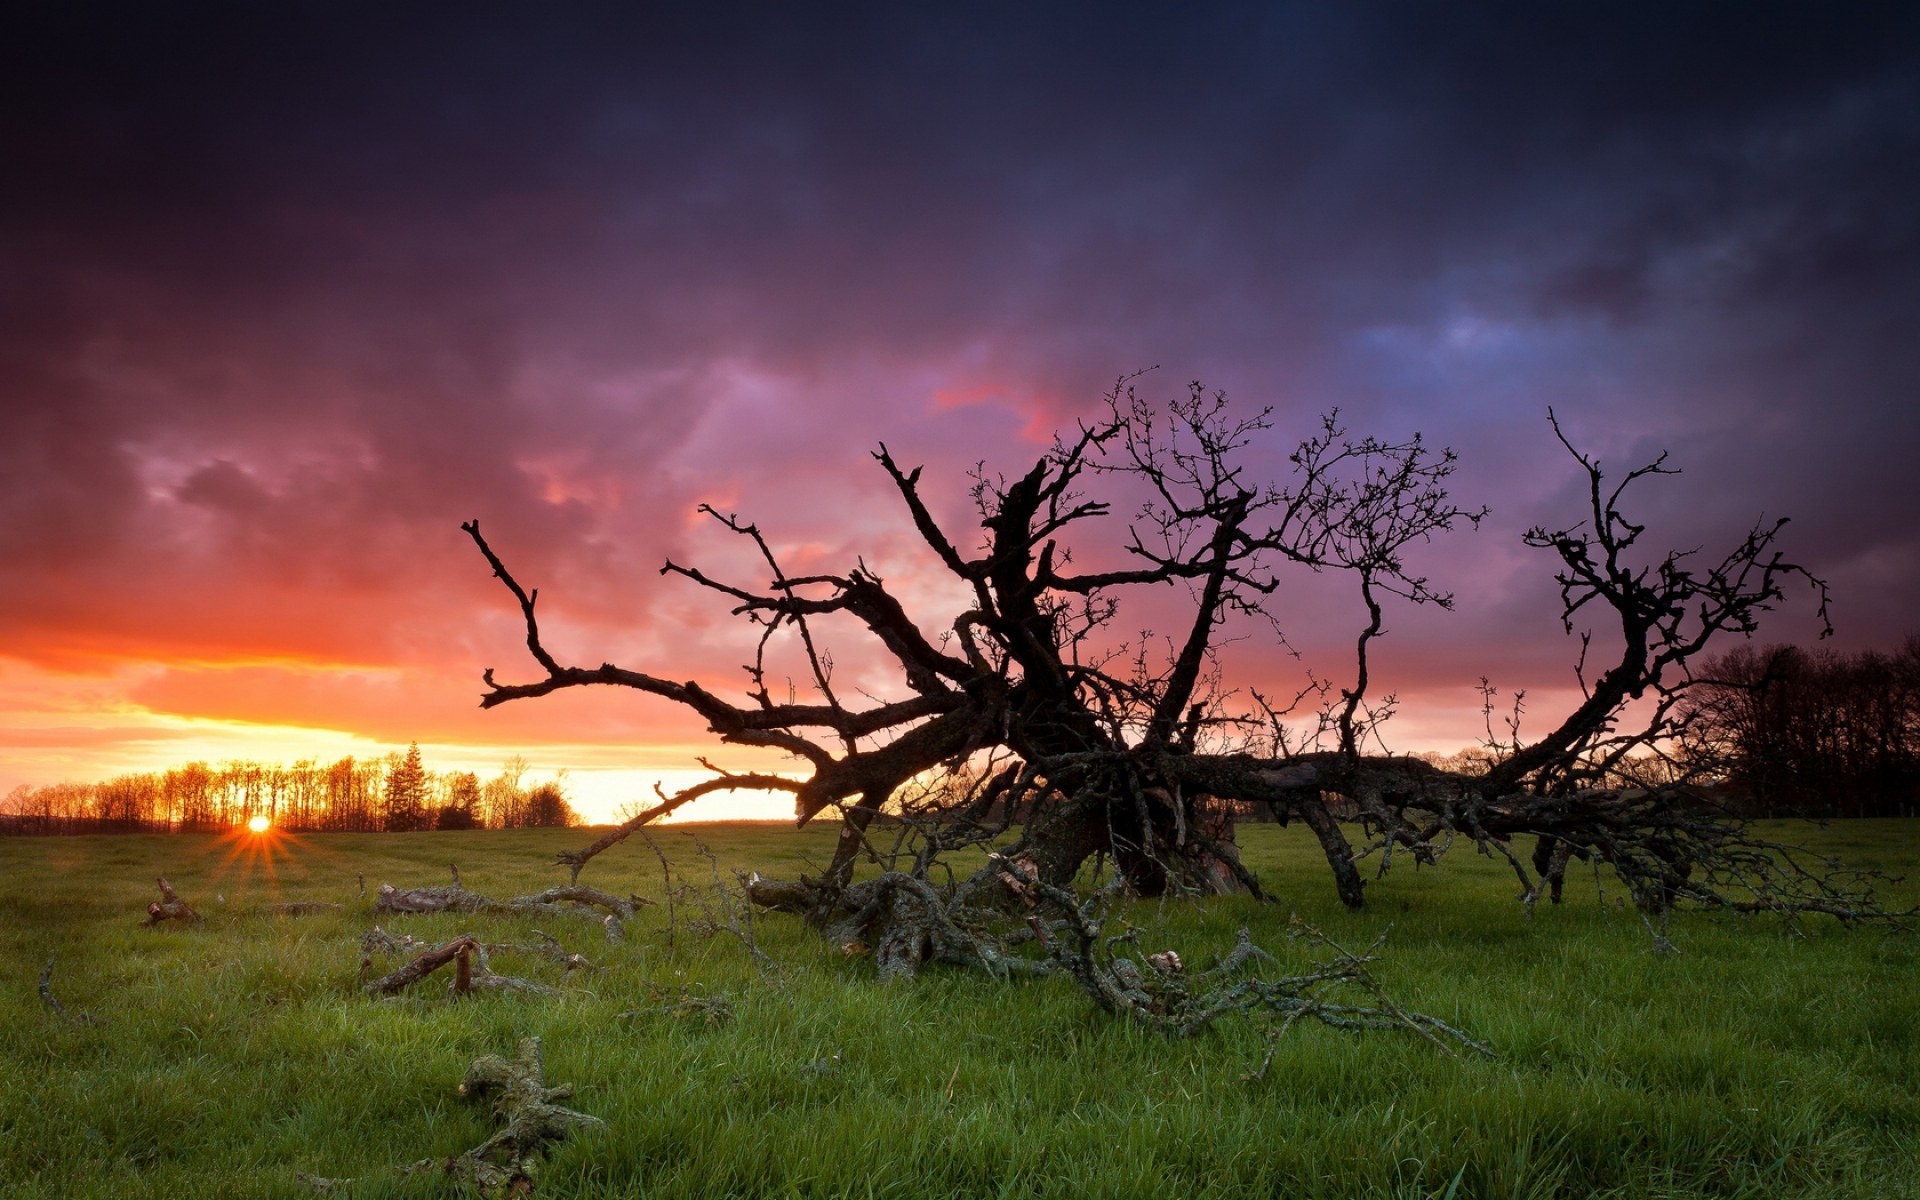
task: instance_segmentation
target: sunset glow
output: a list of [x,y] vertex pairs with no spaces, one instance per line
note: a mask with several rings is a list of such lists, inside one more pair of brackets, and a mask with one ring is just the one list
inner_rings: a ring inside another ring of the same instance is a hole
[[[1787,550],[1832,582],[1842,646],[1892,645],[1908,632],[1920,574],[1919,406],[1910,315],[1920,301],[1920,208],[1910,202],[1919,105],[1892,38],[1836,28],[1821,41],[1742,21],[1679,72],[1631,18],[1445,11],[1446,32],[1358,7],[1104,23],[1096,39],[1060,13],[931,34],[910,18],[850,40],[795,14],[737,27],[695,10],[657,27],[646,6],[588,21],[476,18],[458,33],[396,11],[377,37],[309,15],[261,16],[190,35],[156,9],[102,29],[49,5],[9,76],[24,81],[6,122],[8,319],[0,322],[0,550],[12,580],[0,605],[0,791],[201,763],[374,761],[419,742],[431,770],[491,773],[517,755],[598,821],[701,769],[790,770],[779,753],[723,747],[680,705],[605,688],[478,709],[481,671],[535,680],[517,608],[458,529],[474,518],[532,588],[548,645],[568,663],[616,663],[740,699],[757,632],[662,562],[754,582],[765,564],[695,510],[704,501],[758,523],[793,572],[876,571],[913,604],[929,638],[950,636],[955,592],[869,454],[882,441],[911,469],[946,529],[971,527],[970,470],[1019,474],[1122,373],[1162,363],[1140,386],[1163,398],[1199,377],[1276,422],[1261,468],[1284,483],[1289,444],[1337,407],[1355,430],[1459,448],[1458,498],[1493,509],[1484,527],[1415,548],[1416,567],[1459,598],[1456,611],[1393,611],[1373,663],[1375,694],[1398,696],[1393,749],[1454,751],[1481,736],[1480,675],[1547,718],[1578,697],[1577,644],[1556,621],[1550,568],[1519,541],[1530,524],[1579,520],[1581,499],[1545,418],[1548,405],[1609,465],[1665,448],[1685,474],[1648,481],[1644,511],[1663,545],[1723,545],[1761,514],[1793,516]],[[1282,694],[1350,670],[1356,597],[1305,571],[1278,592],[1281,628],[1234,628],[1231,686]],[[903,683],[852,622],[820,629],[847,694],[899,695]],[[680,815],[787,817],[787,799],[713,796]],[[1817,627],[1798,601],[1769,616],[1762,640],[1809,640]],[[799,644],[782,632],[768,686],[809,678]],[[1164,634],[1150,597],[1128,622]],[[1124,545],[1124,503],[1098,532]]]
[[863,3],[25,3],[0,10],[0,1179],[67,1200],[307,1194],[954,1196],[1765,1196],[1920,1196],[1920,1050],[1920,797],[1920,0]]

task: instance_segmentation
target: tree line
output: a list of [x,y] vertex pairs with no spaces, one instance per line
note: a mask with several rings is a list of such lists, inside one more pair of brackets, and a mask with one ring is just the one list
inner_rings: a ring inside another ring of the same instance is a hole
[[573,826],[579,822],[559,781],[528,784],[526,761],[509,759],[498,774],[486,779],[471,771],[429,771],[416,743],[405,752],[374,758],[346,757],[330,764],[308,759],[287,765],[232,760],[216,765],[196,761],[165,771],[124,774],[102,782],[20,785],[0,801],[0,833],[39,835],[103,832],[199,832],[241,827],[262,816],[278,829],[303,832],[358,832]]
[[1707,662],[1691,695],[1682,752],[1724,762],[1726,786],[1745,807],[1758,814],[1857,817],[1920,815],[1920,635],[1890,653],[1871,650],[1849,653],[1792,646],[1740,647]]

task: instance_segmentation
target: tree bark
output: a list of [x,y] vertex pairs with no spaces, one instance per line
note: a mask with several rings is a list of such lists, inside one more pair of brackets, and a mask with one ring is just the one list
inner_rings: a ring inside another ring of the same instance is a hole
[[1334,877],[1336,890],[1343,904],[1356,911],[1364,907],[1364,882],[1355,864],[1351,846],[1330,809],[1323,802],[1315,800],[1298,805],[1295,809],[1313,832],[1320,843]]

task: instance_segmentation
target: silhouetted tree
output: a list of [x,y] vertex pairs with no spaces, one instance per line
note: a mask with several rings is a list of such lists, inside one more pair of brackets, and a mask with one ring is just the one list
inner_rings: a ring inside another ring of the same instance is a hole
[[1742,646],[1707,662],[1687,702],[1687,751],[1704,762],[1718,764],[1735,795],[1756,812],[1848,816],[1913,816],[1920,807],[1920,638],[1911,638],[1893,654],[1870,651],[1849,654],[1787,646],[1758,649]]
[[[1117,386],[1102,419],[1061,440],[1016,480],[976,473],[972,492],[983,543],[965,552],[921,496],[921,470],[903,470],[884,445],[875,453],[926,547],[970,601],[924,626],[865,561],[842,574],[789,575],[757,526],[703,507],[765,564],[761,581],[735,584],[670,561],[662,569],[709,590],[758,629],[744,703],[729,702],[702,686],[611,665],[566,667],[542,643],[535,603],[471,522],[463,527],[518,603],[541,679],[503,685],[487,670],[483,708],[588,684],[629,687],[693,708],[723,742],[782,750],[804,765],[801,777],[724,773],[659,802],[588,846],[559,857],[573,872],[640,826],[714,790],[751,788],[793,794],[802,823],[831,808],[844,820],[835,855],[823,873],[790,883],[755,878],[755,900],[808,915],[867,945],[906,945],[894,960],[949,956],[987,966],[973,915],[1047,901],[1063,923],[1075,873],[1098,854],[1134,895],[1261,888],[1239,861],[1221,805],[1261,805],[1313,829],[1345,903],[1364,904],[1360,858],[1434,860],[1458,838],[1509,863],[1527,901],[1558,891],[1570,859],[1598,859],[1652,912],[1680,900],[1716,907],[1857,915],[1879,911],[1868,892],[1841,887],[1818,865],[1749,838],[1671,752],[1697,657],[1721,635],[1749,636],[1793,579],[1810,586],[1825,613],[1825,585],[1775,548],[1784,520],[1756,525],[1720,560],[1646,550],[1622,497],[1639,480],[1671,472],[1663,456],[1616,479],[1560,437],[1588,484],[1586,519],[1564,527],[1535,526],[1524,542],[1552,555],[1568,634],[1587,614],[1610,624],[1618,655],[1592,672],[1581,634],[1583,702],[1541,738],[1491,736],[1485,764],[1458,770],[1370,749],[1394,699],[1372,694],[1369,658],[1388,602],[1451,606],[1452,598],[1406,567],[1406,548],[1482,516],[1448,497],[1455,455],[1422,442],[1349,437],[1332,416],[1292,451],[1287,480],[1259,483],[1247,456],[1270,416],[1230,417],[1223,397],[1197,386],[1164,411]],[[1347,574],[1362,602],[1355,673],[1342,687],[1316,681],[1286,705],[1253,693],[1244,706],[1220,684],[1219,631],[1229,617],[1267,619],[1289,569]],[[849,703],[822,637],[832,622],[857,624],[895,664],[907,694]],[[1165,644],[1115,634],[1123,595],[1169,584],[1191,599],[1180,634]],[[1103,479],[1138,505],[1113,563],[1069,539],[1113,507],[1084,490]],[[812,697],[776,699],[768,685],[768,644],[788,633],[810,677]],[[944,855],[968,846],[989,849],[989,865],[951,886],[932,888]],[[909,835],[885,847],[866,836],[884,805],[900,813]],[[886,865],[880,884],[851,882],[861,856]],[[1365,839],[1357,850],[1335,813],[1350,811]],[[1311,698],[1320,704],[1303,725],[1291,713]],[[1532,839],[1531,869],[1515,839]]]
[[472,772],[459,772],[446,777],[445,803],[435,813],[434,828],[441,830],[473,829],[481,825],[479,810],[481,790],[477,775]]
[[385,798],[384,825],[388,831],[410,831],[426,828],[428,824],[426,808],[427,778],[417,742],[411,744],[406,755],[393,764],[388,773]]
[[550,782],[537,785],[528,792],[521,813],[521,820],[524,827],[558,828],[569,827],[577,823],[576,817],[559,784]]
[[484,823],[490,828],[514,828],[523,825],[523,812],[527,791],[522,782],[528,767],[527,762],[518,755],[504,762],[500,773],[485,783],[482,790],[482,803],[484,811]]

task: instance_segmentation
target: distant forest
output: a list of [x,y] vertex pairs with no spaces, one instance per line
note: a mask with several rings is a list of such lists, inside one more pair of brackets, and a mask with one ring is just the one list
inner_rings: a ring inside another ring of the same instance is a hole
[[1756,814],[1852,817],[1920,815],[1920,637],[1909,637],[1897,651],[1845,653],[1786,646],[1764,648],[1742,647],[1709,661],[1701,674],[1703,682],[1689,690],[1687,703],[1692,722],[1681,754],[1722,764],[1728,790],[1743,806]]
[[475,772],[427,771],[417,745],[378,759],[344,758],[330,765],[308,760],[286,766],[234,760],[217,766],[196,762],[162,772],[126,774],[103,782],[19,786],[0,801],[0,833],[33,835],[108,832],[188,832],[225,830],[264,815],[278,829],[306,832],[361,832],[570,826],[578,822],[559,782],[525,784],[526,762],[510,759],[499,774],[483,781]]
[[[1743,647],[1704,661],[1679,704],[1678,737],[1662,747],[1662,754],[1630,757],[1612,773],[1616,786],[1663,786],[1684,780],[1701,784],[1707,796],[1743,816],[1829,818],[1920,816],[1920,637],[1910,637],[1897,651],[1846,653],[1793,646]],[[1485,770],[1499,757],[1478,746],[1450,756],[1422,755],[1440,767],[1470,774]]]
[[[1668,751],[1682,763],[1713,763],[1720,790],[1735,807],[1756,816],[1863,817],[1920,815],[1920,636],[1891,651],[1840,652],[1791,646],[1742,647],[1709,661],[1688,696],[1684,739]],[[0,801],[0,834],[215,831],[240,826],[262,814],[281,830],[344,832],[569,826],[578,822],[559,783],[524,784],[525,761],[511,759],[499,774],[483,781],[476,773],[427,771],[416,743],[403,755],[282,766],[240,761],[215,766],[196,762],[163,772],[127,774],[102,782],[18,787]],[[1467,750],[1461,760],[1485,755]]]

